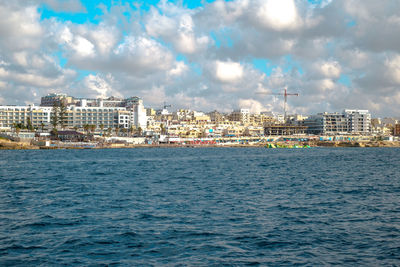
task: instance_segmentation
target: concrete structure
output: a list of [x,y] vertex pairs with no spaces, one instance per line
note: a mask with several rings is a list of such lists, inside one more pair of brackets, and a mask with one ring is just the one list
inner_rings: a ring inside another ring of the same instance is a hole
[[[52,94],[42,98],[42,106],[0,106],[0,126],[5,127],[11,127],[15,124],[20,123],[27,126],[29,119],[34,127],[49,126],[55,114],[53,105],[59,105],[62,100],[66,107],[63,123],[63,127],[71,128],[76,127],[81,128],[87,125],[94,125],[98,128],[124,128],[141,127],[143,131],[147,126],[147,120],[146,111],[143,105],[142,99],[135,97],[124,99],[109,98],[104,100],[102,99],[79,99],[60,94]],[[57,116],[60,117],[59,110]]]
[[269,125],[264,127],[264,135],[267,136],[281,136],[296,135],[300,135],[305,134],[307,127],[303,126],[297,126],[281,124],[282,125]]
[[307,133],[312,134],[334,135],[351,134],[364,134],[362,135],[370,134],[371,130],[371,117],[370,113],[366,110],[349,110],[345,109],[342,113],[320,113],[316,115],[313,115],[304,120],[303,126],[308,126]]
[[0,106],[0,127],[13,127],[14,124],[21,124],[27,126],[29,119],[33,127],[41,127],[42,125],[46,125],[50,124],[51,115],[52,109],[51,107],[43,107],[31,105],[27,106]]
[[238,121],[242,123],[243,124],[248,124],[250,121],[250,113],[249,109],[239,109],[241,110],[236,110],[232,112],[229,116],[229,119],[232,121]]
[[395,124],[394,129],[394,136],[400,136],[400,124]]
[[41,97],[41,102],[40,106],[42,106],[51,107],[55,105],[59,105],[62,103],[66,105],[72,104],[75,103],[74,98],[65,94],[51,93],[53,94],[49,94],[43,97]]
[[352,133],[353,134],[369,134],[371,131],[371,115],[368,110],[352,110],[346,109],[345,108],[344,113],[348,121],[348,132]]

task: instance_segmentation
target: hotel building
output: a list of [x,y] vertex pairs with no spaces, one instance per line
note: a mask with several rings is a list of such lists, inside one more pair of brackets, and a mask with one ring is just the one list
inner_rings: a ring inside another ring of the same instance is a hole
[[304,121],[304,126],[307,126],[307,133],[312,134],[337,135],[344,134],[361,134],[366,135],[370,134],[371,130],[371,114],[366,110],[351,110],[347,109],[340,113],[320,113],[316,115],[311,116]]
[[143,100],[137,97],[132,97],[125,99],[110,98],[106,99],[93,99],[75,98],[60,94],[51,94],[42,98],[41,106],[36,106],[32,105],[26,106],[0,106],[0,127],[11,127],[15,124],[20,123],[24,125],[28,124],[29,117],[33,127],[50,126],[52,118],[55,114],[54,107],[62,103],[66,106],[64,127],[71,128],[76,127],[81,128],[85,125],[94,125],[98,128],[123,128],[140,127],[144,130],[147,126],[147,120],[146,111],[143,105]]

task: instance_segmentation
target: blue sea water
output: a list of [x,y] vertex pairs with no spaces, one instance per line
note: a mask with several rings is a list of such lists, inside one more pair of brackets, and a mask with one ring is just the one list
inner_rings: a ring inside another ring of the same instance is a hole
[[323,148],[301,149],[227,148],[155,148],[146,149],[0,151],[0,266],[73,266],[120,265],[124,266],[151,265],[194,265],[204,266],[237,265],[288,266],[297,265],[315,266],[328,265],[353,266],[400,266],[400,148]]

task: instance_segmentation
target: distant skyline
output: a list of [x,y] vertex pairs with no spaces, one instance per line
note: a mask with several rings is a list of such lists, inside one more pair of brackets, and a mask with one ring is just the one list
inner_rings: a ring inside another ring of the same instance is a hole
[[15,1],[0,0],[0,104],[19,104],[40,103],[40,97],[55,92],[90,98],[114,96],[122,97],[137,96],[143,98],[145,106],[160,108],[165,100],[176,109],[183,108],[206,111],[217,110],[225,112],[240,108],[249,108],[252,112],[267,111],[282,112],[282,96],[257,95],[257,92],[282,93],[284,87],[300,96],[288,98],[288,113],[311,114],[325,111],[334,112],[345,108],[369,110],[375,117],[400,117],[400,0],[394,0],[250,0],[214,1],[210,0],[180,1],[151,0],[131,1],[37,0]]

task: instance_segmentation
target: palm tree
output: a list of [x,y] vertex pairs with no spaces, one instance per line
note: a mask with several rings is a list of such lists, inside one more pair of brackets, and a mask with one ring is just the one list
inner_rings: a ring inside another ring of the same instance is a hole
[[102,135],[103,135],[104,126],[103,122],[101,125],[100,123],[100,127]]
[[137,132],[138,130],[138,135],[141,136],[142,135],[142,131],[143,131],[141,127],[138,127]]
[[119,130],[118,126],[115,127],[116,136],[118,136]]
[[28,130],[33,131],[33,127],[30,117],[27,117],[27,129],[30,129]]
[[164,128],[164,124],[161,124],[160,127],[162,136],[163,135],[165,135],[166,131],[165,126]]
[[44,131],[44,127],[45,125],[42,121],[41,126],[42,133]]
[[108,128],[108,137],[110,137],[111,136],[112,128]]
[[90,129],[93,134],[96,128],[96,125],[90,125]]
[[89,125],[87,124],[86,123],[83,127],[86,133],[87,135],[89,131]]

